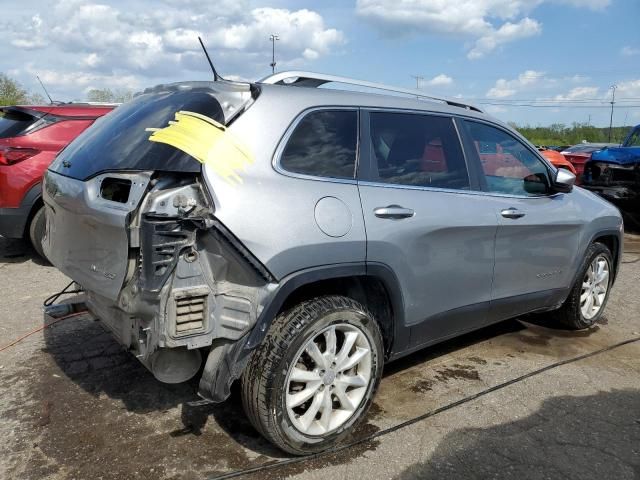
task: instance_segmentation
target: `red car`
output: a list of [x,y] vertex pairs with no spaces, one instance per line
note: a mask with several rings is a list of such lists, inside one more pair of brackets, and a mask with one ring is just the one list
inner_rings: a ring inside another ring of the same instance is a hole
[[573,165],[576,171],[577,180],[581,180],[584,170],[585,163],[590,160],[591,155],[594,151],[601,150],[606,147],[618,146],[618,144],[604,143],[581,143],[573,146],[561,152],[565,159]]
[[38,254],[42,255],[41,239],[44,232],[44,211],[41,196],[41,182],[43,174],[57,154],[98,118],[111,111],[116,105],[74,104],[63,104],[40,106],[12,106],[0,108],[0,236],[11,238],[25,238],[29,240]]
[[[542,154],[546,158],[557,168],[563,168],[568,170],[572,173],[577,176],[577,172],[572,163],[567,160],[562,154],[554,150],[544,148],[544,147],[537,148]],[[576,182],[580,179],[576,178]]]

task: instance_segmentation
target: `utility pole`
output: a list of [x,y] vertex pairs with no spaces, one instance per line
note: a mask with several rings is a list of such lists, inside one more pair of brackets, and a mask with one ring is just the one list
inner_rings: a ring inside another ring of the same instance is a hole
[[416,89],[420,89],[420,83],[423,79],[424,81],[424,77],[420,75],[412,75],[410,76],[416,80]]
[[276,34],[271,34],[269,38],[272,43],[272,61],[270,65],[272,68],[272,74],[275,73],[276,62],[275,59],[275,42],[280,39],[278,35]]
[[611,143],[612,133],[612,125],[613,113],[615,101],[615,92],[617,88],[617,84],[614,84],[609,87],[612,91],[612,99],[610,103],[611,105],[610,124],[609,129],[608,142]]

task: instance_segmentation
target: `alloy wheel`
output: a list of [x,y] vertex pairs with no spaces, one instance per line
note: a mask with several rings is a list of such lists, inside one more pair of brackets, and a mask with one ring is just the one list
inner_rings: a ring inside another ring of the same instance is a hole
[[297,353],[286,377],[286,406],[290,421],[301,432],[307,435],[324,435],[337,429],[351,418],[364,399],[372,376],[371,344],[366,336],[358,327],[345,323],[331,325],[308,340]]
[[580,299],[580,306],[583,317],[588,320],[596,316],[601,309],[607,294],[609,283],[610,266],[606,257],[602,255],[598,255],[590,264],[583,280]]

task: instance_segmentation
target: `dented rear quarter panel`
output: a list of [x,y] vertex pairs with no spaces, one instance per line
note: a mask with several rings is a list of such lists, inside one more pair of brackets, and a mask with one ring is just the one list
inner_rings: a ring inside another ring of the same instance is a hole
[[[312,107],[304,96],[296,95],[296,88],[282,87],[294,91],[284,103],[280,95],[270,95],[269,90],[280,87],[268,87],[246,114],[241,116],[229,127],[229,131],[251,151],[256,161],[240,173],[242,183],[226,182],[210,165],[204,164],[203,173],[215,207],[215,215],[265,266],[278,279],[303,268],[340,263],[364,261],[366,250],[364,223],[356,181],[303,178],[297,175],[287,175],[277,172],[273,166],[273,159],[285,131],[300,113]],[[350,212],[351,224],[346,234],[338,238],[326,235],[316,223],[314,214],[318,201],[325,197],[335,197],[345,204]]]

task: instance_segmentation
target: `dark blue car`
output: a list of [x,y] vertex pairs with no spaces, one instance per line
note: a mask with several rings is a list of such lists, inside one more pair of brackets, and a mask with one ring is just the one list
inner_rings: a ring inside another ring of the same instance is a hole
[[620,147],[611,147],[593,152],[590,160],[585,166],[582,186],[599,194],[617,206],[622,212],[627,229],[631,230],[640,231],[640,125],[634,127]]

